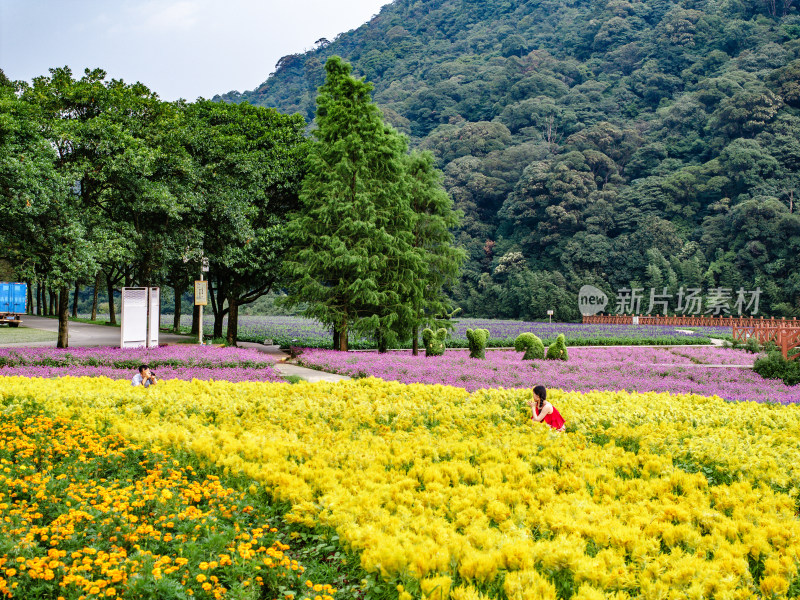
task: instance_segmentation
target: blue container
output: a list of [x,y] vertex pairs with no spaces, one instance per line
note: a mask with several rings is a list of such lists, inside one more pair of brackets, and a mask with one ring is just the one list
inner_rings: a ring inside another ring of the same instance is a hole
[[0,282],[0,316],[19,315],[23,315],[26,313],[27,299],[27,283],[18,283]]

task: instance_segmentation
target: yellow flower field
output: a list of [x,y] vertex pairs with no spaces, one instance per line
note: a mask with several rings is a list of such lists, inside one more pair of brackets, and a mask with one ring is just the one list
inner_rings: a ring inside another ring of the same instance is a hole
[[92,598],[220,599],[228,597],[253,600],[279,588],[288,589],[296,600],[333,600],[333,587],[306,579],[303,566],[284,553],[290,548],[276,537],[277,529],[266,526],[255,508],[244,503],[244,495],[222,485],[217,477],[196,478],[191,471],[157,453],[140,448],[116,435],[102,436],[68,420],[7,410],[0,414],[0,598],[57,598],[61,600],[86,600]]
[[564,434],[528,422],[525,390],[481,390],[470,394],[459,388],[391,383],[372,378],[334,384],[284,384],[168,381],[148,391],[100,378],[42,380],[0,377],[0,396],[5,404],[33,399],[52,412],[148,445],[184,447],[231,471],[244,473],[267,486],[275,498],[292,503],[288,519],[309,527],[334,529],[345,546],[360,552],[364,568],[398,584],[398,597],[463,600],[489,597],[526,598],[783,598],[800,596],[800,522],[797,509],[800,484],[800,411],[798,407],[726,402],[718,398],[618,392],[566,393],[551,389],[550,396],[568,423]]

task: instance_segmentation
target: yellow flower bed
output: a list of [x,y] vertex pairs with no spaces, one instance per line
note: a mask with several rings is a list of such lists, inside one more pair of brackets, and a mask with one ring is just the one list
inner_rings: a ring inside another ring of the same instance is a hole
[[244,501],[244,495],[220,484],[218,477],[194,478],[191,467],[182,467],[158,453],[148,452],[115,435],[102,436],[67,419],[52,419],[40,414],[26,416],[10,411],[0,414],[0,598],[57,598],[61,600],[86,600],[92,598],[193,598],[202,599],[259,598],[285,588],[297,600],[333,600],[334,589],[328,584],[315,584],[303,576],[304,567],[284,553],[289,549],[258,516],[258,512]]
[[169,381],[147,390],[103,379],[38,380],[0,377],[1,397],[37,400],[49,410],[96,427],[104,425],[137,442],[185,447],[231,471],[247,473],[293,507],[287,518],[310,527],[331,527],[345,545],[360,552],[364,568],[397,582],[400,599],[416,597],[467,600],[503,595],[508,598],[709,598],[792,597],[800,593],[800,527],[797,492],[800,487],[800,411],[797,407],[725,402],[718,398],[618,392],[567,393],[551,390],[549,396],[568,422],[567,434],[528,421],[525,390],[483,390],[473,393],[443,386],[405,385],[371,378],[334,384],[281,384]]

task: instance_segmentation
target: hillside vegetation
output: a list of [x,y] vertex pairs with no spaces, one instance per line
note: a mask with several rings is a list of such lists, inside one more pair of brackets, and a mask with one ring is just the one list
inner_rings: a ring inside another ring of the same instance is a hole
[[256,91],[228,93],[216,99],[269,106],[313,120],[317,87],[323,83],[325,58],[338,54],[353,64],[354,72],[374,83],[374,97],[388,122],[411,137],[411,145],[432,151],[445,175],[445,187],[464,214],[456,239],[469,254],[460,283],[452,289],[452,299],[471,316],[542,318],[551,307],[561,319],[578,317],[575,291],[590,282],[614,296],[621,287],[645,287],[644,312],[651,286],[671,295],[670,312],[676,311],[679,287],[730,288],[732,313],[738,289],[761,290],[759,314],[800,315],[800,219],[796,207],[800,190],[800,18],[794,0],[571,1],[445,0],[395,0],[368,23],[331,41],[320,40],[315,51],[282,57],[271,76]]

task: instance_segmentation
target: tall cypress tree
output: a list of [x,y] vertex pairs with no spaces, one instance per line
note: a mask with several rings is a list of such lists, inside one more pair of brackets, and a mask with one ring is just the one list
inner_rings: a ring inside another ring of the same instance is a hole
[[428,152],[414,152],[406,158],[406,174],[410,204],[415,216],[414,229],[414,245],[426,266],[420,276],[423,291],[416,299],[412,336],[414,355],[418,354],[418,330],[421,325],[435,324],[437,317],[449,313],[450,307],[443,292],[445,286],[454,284],[459,276],[460,266],[465,258],[465,253],[462,249],[454,247],[451,230],[459,225],[461,213],[453,210],[453,202],[441,184],[441,172],[435,168],[433,156]]
[[308,303],[306,315],[333,327],[335,334],[334,347],[346,351],[349,330],[375,334],[382,349],[394,335],[409,333],[423,292],[420,275],[425,267],[421,254],[414,247],[414,213],[410,205],[405,167],[407,143],[404,137],[384,123],[378,108],[370,100],[371,84],[351,76],[351,66],[338,57],[331,57],[326,64],[326,81],[319,91],[314,139],[307,161],[307,172],[301,191],[301,210],[287,230],[294,244],[285,262],[292,285],[288,300],[290,304]]

